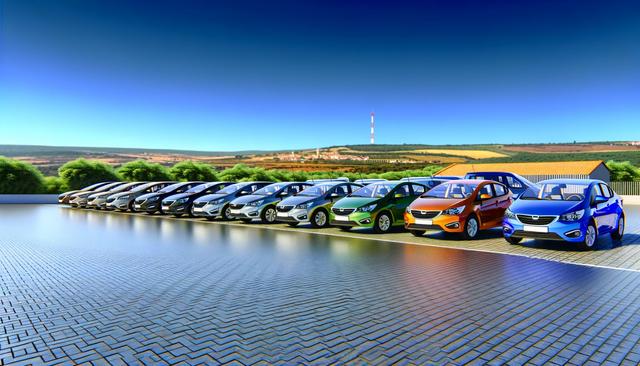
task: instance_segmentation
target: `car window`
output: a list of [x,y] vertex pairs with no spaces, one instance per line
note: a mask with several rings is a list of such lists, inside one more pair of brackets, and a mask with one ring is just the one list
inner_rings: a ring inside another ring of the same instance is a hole
[[494,184],[493,186],[496,196],[502,196],[506,194],[507,192],[504,186],[499,184]]
[[425,194],[425,187],[421,185],[413,184],[412,185],[413,195],[422,195],[424,192]]
[[220,185],[214,185],[209,187],[202,192],[205,194],[211,194],[215,193],[219,191],[221,187]]
[[509,187],[514,188],[521,188],[523,187],[522,183],[518,180],[510,176],[507,176],[506,179]]
[[599,184],[600,188],[601,188],[602,194],[604,197],[608,198],[612,197],[612,195],[608,186],[604,184]]
[[402,185],[395,189],[394,195],[400,194],[402,197],[406,197],[410,196],[409,185]]
[[487,195],[490,197],[488,198],[494,197],[493,192],[491,188],[491,184],[486,184],[480,188],[478,193],[478,197],[480,197],[483,195]]
[[348,188],[344,185],[340,185],[335,187],[332,193],[335,193],[339,195],[340,196],[345,196],[348,194],[347,189]]

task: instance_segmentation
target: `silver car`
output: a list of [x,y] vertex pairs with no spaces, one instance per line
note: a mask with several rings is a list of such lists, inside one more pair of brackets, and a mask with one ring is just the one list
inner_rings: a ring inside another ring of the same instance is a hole
[[161,182],[152,182],[143,184],[128,191],[117,193],[112,195],[107,198],[106,205],[107,209],[117,209],[121,211],[133,211],[133,206],[136,198],[145,194],[156,192],[172,184],[177,183],[174,181],[163,181]]

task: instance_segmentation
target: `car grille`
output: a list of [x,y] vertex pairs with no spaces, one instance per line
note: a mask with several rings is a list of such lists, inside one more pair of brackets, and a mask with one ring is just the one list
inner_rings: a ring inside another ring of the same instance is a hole
[[117,199],[115,198],[108,198],[106,201],[107,203],[111,203],[115,201]]
[[205,206],[208,203],[206,202],[195,202],[194,201],[193,206],[197,208],[201,208]]
[[230,208],[233,209],[240,209],[244,207],[246,205],[244,204],[230,204]]
[[336,208],[332,208],[332,212],[337,215],[348,215],[354,212],[356,210],[354,209]]
[[433,218],[437,216],[442,212],[440,211],[433,211],[415,210],[411,210],[411,213],[414,217],[419,218],[429,219]]
[[518,214],[517,217],[519,221],[525,224],[532,225],[547,225],[554,221],[556,218],[556,216],[540,216],[530,215]]
[[166,200],[162,202],[162,205],[168,206],[174,203],[176,201],[174,200]]
[[278,212],[287,212],[291,211],[294,207],[295,206],[277,206],[277,208],[276,208]]

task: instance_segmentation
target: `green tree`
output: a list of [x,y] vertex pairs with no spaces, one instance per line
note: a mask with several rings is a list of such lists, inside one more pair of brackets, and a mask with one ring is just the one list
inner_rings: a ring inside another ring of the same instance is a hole
[[44,179],[42,173],[32,165],[18,160],[0,157],[0,194],[24,194],[43,193],[45,189],[44,186]]
[[144,160],[136,160],[124,164],[116,171],[125,181],[160,181],[171,180],[171,177],[167,168],[157,163],[150,163]]
[[64,184],[63,189],[74,190],[79,189],[97,183],[107,181],[115,181],[119,180],[112,166],[102,162],[83,159],[78,159],[66,163],[58,169],[59,177],[63,180]]
[[635,181],[640,180],[640,168],[634,166],[631,162],[627,161],[616,162],[616,161],[611,160],[606,163],[606,165],[611,172],[611,181]]
[[192,161],[182,161],[172,166],[169,170],[170,175],[175,179],[181,181],[215,181],[219,179],[216,172],[211,165]]
[[249,179],[252,174],[254,169],[244,164],[237,164],[231,168],[226,169],[219,173],[219,177],[221,180],[228,181],[245,181]]
[[66,185],[63,179],[59,177],[55,176],[48,176],[44,178],[44,189],[46,193],[54,194],[58,194],[63,192],[67,190]]

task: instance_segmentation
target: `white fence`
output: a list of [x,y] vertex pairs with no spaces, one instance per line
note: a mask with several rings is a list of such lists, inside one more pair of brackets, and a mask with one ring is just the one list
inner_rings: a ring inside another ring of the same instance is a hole
[[611,187],[617,194],[622,195],[640,195],[640,181],[623,181],[619,182],[611,182],[609,183]]
[[575,175],[563,174],[556,174],[558,175],[551,174],[547,174],[545,175],[523,175],[523,177],[529,180],[534,183],[541,182],[539,181],[550,179],[589,179],[588,175],[573,174]]

